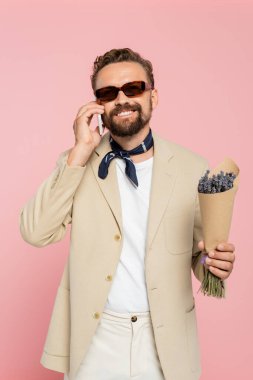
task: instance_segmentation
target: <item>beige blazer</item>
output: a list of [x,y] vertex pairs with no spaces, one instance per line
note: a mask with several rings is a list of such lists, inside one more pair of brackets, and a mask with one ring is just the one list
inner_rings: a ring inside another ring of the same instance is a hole
[[[70,380],[74,380],[80,364],[88,349],[101,317],[120,257],[123,239],[120,197],[116,176],[115,159],[111,162],[107,179],[98,178],[98,167],[105,154],[111,150],[107,132],[91,156],[85,167],[77,166],[72,167],[67,164],[69,149],[60,154],[55,168],[47,179],[41,184],[36,193],[23,207],[20,212],[20,232],[26,242],[36,247],[42,247],[64,239],[67,227],[71,222],[71,235],[69,256],[59,285],[40,363],[46,368],[61,372],[69,372]],[[184,147],[164,139],[153,132],[154,144],[153,172],[146,243],[145,269],[147,290],[156,345],[163,372],[166,380],[199,380],[201,371],[201,365],[195,305],[192,289],[191,267],[198,281],[202,281],[205,269],[200,262],[202,254],[198,251],[197,242],[202,239],[201,224],[197,193],[198,180],[209,166],[206,159]]]

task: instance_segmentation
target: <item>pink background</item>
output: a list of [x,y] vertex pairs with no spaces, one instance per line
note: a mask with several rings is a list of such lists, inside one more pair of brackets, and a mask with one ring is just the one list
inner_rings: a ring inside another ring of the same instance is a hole
[[0,270],[1,306],[0,341],[1,357],[0,378],[4,380],[36,380],[63,379],[62,374],[45,369],[39,363],[57,288],[68,255],[69,230],[64,240],[54,245],[39,249],[24,242],[19,232],[18,217],[20,208],[34,193],[39,185],[53,170],[59,153],[74,145],[73,121],[79,108],[93,98],[90,83],[91,68],[96,57],[113,48],[131,47],[153,63],[156,88],[159,94],[159,104],[154,112],[151,124],[152,128],[166,138],[179,143],[206,157],[211,166],[218,164],[226,156],[232,157],[241,169],[241,181],[236,200],[229,241],[236,245],[236,260],[233,272],[228,280],[228,291],[226,300],[213,299],[196,292],[200,285],[193,275],[194,294],[196,302],[203,371],[201,380],[248,380],[253,377],[252,358],[252,253],[249,238],[251,234],[252,214],[249,203],[252,181],[252,166],[249,162],[249,154],[252,150],[252,71],[253,1],[136,1],[120,2],[115,0],[99,1],[56,0],[46,1],[7,1],[1,1],[1,63],[0,76],[2,93],[0,101],[2,138],[1,156],[2,184],[2,242]]

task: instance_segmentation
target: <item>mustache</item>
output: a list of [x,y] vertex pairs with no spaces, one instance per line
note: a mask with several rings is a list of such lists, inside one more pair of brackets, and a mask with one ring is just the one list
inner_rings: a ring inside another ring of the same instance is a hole
[[135,105],[133,106],[129,105],[125,104],[127,105],[116,106],[111,112],[111,116],[117,115],[119,113],[129,111],[139,111],[139,112],[141,111],[141,107],[139,105]]

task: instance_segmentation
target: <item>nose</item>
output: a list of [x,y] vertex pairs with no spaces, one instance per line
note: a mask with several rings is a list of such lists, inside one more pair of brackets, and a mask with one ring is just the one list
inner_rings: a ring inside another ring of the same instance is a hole
[[115,102],[116,106],[118,104],[124,103],[130,99],[124,94],[124,93],[121,89],[118,93],[116,100],[115,98]]

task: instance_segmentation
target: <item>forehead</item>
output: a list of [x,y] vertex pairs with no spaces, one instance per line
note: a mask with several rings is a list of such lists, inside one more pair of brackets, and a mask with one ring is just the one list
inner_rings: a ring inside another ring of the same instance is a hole
[[142,80],[147,81],[147,77],[146,72],[142,65],[136,62],[119,62],[113,63],[108,65],[104,67],[98,72],[96,80],[96,89],[98,89],[107,86],[114,86],[119,87],[128,82],[138,80]]

